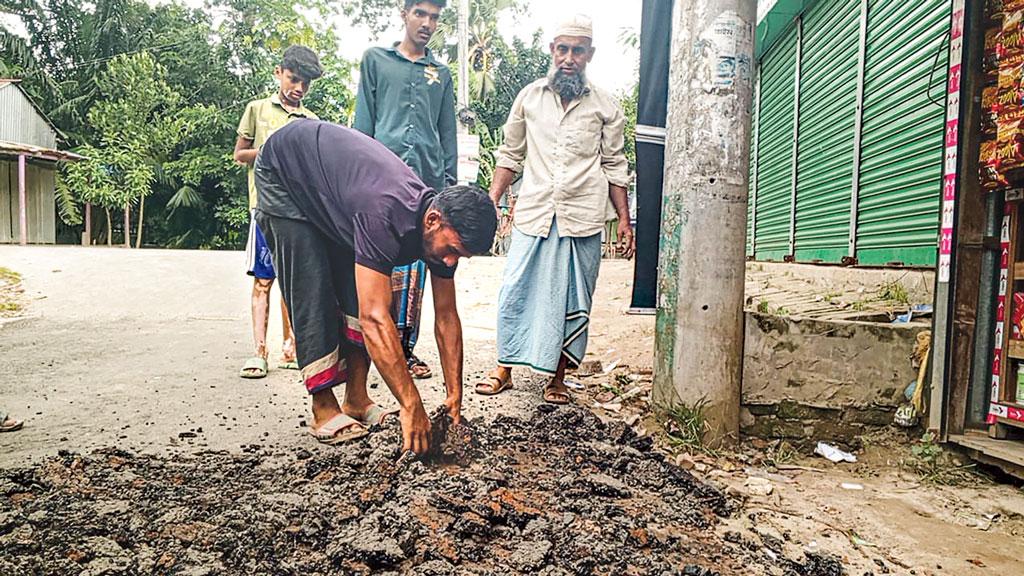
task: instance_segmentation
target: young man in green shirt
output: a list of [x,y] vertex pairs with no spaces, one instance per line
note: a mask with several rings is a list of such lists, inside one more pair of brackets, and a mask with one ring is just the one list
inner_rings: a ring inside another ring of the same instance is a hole
[[[279,86],[279,90],[268,98],[252,101],[247,105],[238,127],[234,156],[236,163],[248,166],[248,193],[250,214],[256,209],[257,198],[253,165],[260,149],[272,133],[292,120],[318,117],[301,104],[301,100],[308,92],[312,82],[322,75],[322,69],[317,55],[307,47],[294,45],[285,50],[281,63],[273,72]],[[270,291],[276,276],[265,236],[251,217],[247,250],[247,273],[255,278],[251,300],[255,355],[247,360],[240,371],[242,378],[263,378],[268,372],[266,337],[270,305]],[[281,368],[297,369],[294,336],[285,302],[282,297],[281,305],[283,337]]]
[[[440,12],[445,6],[446,0],[406,0],[401,14],[405,27],[405,37],[392,46],[371,48],[364,54],[361,64],[354,128],[376,139],[398,156],[429,186],[439,191],[456,183],[457,156],[454,87],[449,69],[434,57],[426,45],[436,30]],[[421,260],[410,265],[395,268],[392,278],[393,292],[392,313],[400,334],[410,373],[417,378],[429,378],[431,369],[414,355],[414,349],[418,335],[420,313],[427,269]]]

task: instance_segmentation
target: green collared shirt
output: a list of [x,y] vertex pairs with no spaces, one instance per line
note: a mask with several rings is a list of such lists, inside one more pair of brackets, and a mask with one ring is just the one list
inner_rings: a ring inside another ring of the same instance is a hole
[[[291,112],[287,111],[283,106],[278,93],[274,93],[270,97],[250,102],[246,107],[239,124],[237,134],[242,137],[253,141],[253,148],[259,150],[274,131],[296,118],[305,118],[318,119],[315,114],[300,104],[298,108]],[[248,189],[250,210],[255,208],[257,203],[254,169],[251,164],[248,168]]]
[[365,51],[361,65],[354,128],[378,140],[403,160],[428,185],[437,190],[456,183],[457,155],[454,86],[449,69],[434,58],[430,51],[413,63],[398,51],[397,43],[390,48],[376,47]]

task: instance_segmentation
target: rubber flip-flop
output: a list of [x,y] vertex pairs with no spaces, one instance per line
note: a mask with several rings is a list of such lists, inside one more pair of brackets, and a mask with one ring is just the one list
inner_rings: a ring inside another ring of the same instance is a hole
[[7,418],[6,417],[2,420],[0,420],[0,433],[7,432],[13,432],[21,429],[24,425],[24,421]]
[[[423,361],[412,355],[407,361],[407,368],[411,376],[415,379],[428,379],[432,377],[432,372],[428,365]],[[421,369],[417,372],[417,368]]]
[[360,422],[342,413],[335,416],[318,428],[309,427],[309,433],[316,438],[318,442],[329,445],[334,445],[361,438],[369,434],[369,430]]
[[359,421],[365,427],[370,428],[375,425],[381,425],[388,416],[396,415],[400,414],[398,409],[384,409],[374,403],[366,412]]
[[[504,391],[512,388],[512,381],[511,377],[503,381],[499,376],[489,375],[474,384],[474,390],[478,395],[491,396],[499,394]],[[493,385],[497,382],[497,386]]]
[[267,376],[268,372],[268,364],[266,358],[256,357],[252,357],[247,360],[238,374],[241,378],[254,379],[258,379]]
[[278,364],[278,368],[282,369],[293,370],[299,370],[299,366],[296,360],[291,360],[289,361],[282,361]]

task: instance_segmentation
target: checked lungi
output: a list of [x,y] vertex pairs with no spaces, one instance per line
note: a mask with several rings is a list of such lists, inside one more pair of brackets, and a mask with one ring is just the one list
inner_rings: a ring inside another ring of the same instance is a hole
[[418,337],[421,313],[427,270],[425,263],[419,260],[411,264],[394,268],[391,276],[392,292],[392,315],[399,333],[406,358],[411,356],[415,347]]

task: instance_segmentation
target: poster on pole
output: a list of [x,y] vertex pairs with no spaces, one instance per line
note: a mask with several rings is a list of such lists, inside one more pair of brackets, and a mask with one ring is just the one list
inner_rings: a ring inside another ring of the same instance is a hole
[[477,181],[479,170],[480,139],[478,135],[466,133],[464,134],[459,134],[457,138],[458,155],[457,168],[457,179],[460,184],[473,183]]

